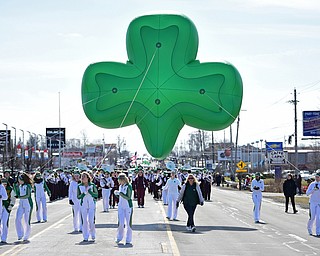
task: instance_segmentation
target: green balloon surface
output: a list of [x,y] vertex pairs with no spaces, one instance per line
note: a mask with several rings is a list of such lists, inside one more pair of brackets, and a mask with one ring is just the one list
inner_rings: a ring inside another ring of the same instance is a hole
[[195,26],[191,20],[185,16],[169,14],[159,14],[138,17],[131,22],[127,30],[126,43],[128,58],[127,63],[109,62],[101,62],[89,65],[83,75],[82,88],[82,101],[84,111],[89,120],[98,126],[105,128],[118,128],[135,124],[139,127],[147,150],[155,158],[164,159],[171,151],[181,130],[185,124],[199,129],[214,131],[226,128],[233,122],[239,113],[242,100],[242,82],[239,72],[231,64],[213,62],[207,63],[200,63],[196,58],[198,47],[198,34]]

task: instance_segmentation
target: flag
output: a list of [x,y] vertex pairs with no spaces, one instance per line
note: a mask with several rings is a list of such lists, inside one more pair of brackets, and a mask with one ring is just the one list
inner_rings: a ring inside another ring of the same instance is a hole
[[132,162],[135,162],[137,158],[137,150],[135,153],[130,159]]

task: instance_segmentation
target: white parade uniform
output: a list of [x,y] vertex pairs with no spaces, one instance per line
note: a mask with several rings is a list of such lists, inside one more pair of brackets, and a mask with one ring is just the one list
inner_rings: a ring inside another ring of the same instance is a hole
[[[11,192],[6,192],[7,196],[7,198],[2,198],[2,200],[8,200],[9,198],[9,204],[7,209],[3,204],[2,209],[2,218],[0,215],[0,220],[1,224],[0,228],[1,242],[6,242],[8,233],[8,229],[9,219],[10,213],[15,203],[15,197],[16,195],[13,189],[12,188]],[[1,193],[2,196],[2,190],[0,193]],[[10,195],[7,194],[10,193]]]
[[118,223],[117,238],[117,242],[121,241],[123,239],[125,226],[127,230],[126,235],[126,243],[131,243],[132,241],[132,220],[133,206],[131,196],[132,198],[132,186],[128,184],[124,184],[126,185],[120,185],[119,188],[119,192],[118,215]]
[[36,208],[36,217],[38,222],[42,221],[41,220],[41,214],[42,216],[43,221],[47,221],[47,207],[45,191],[45,185],[43,180],[39,183],[34,183],[35,194]]
[[[24,184],[19,186],[18,191],[19,204],[17,209],[15,222],[17,235],[19,240],[23,238],[23,240],[28,240],[30,236],[31,230],[30,222],[31,220],[31,214],[33,206],[32,200],[31,197],[31,185],[27,184]],[[24,223],[22,223],[22,218],[24,221]]]
[[309,234],[312,234],[312,230],[314,222],[315,220],[316,222],[316,235],[319,236],[320,234],[320,182],[314,181],[309,186],[306,192],[306,196],[310,196],[309,202],[310,212],[310,218],[307,225],[308,230]]
[[68,193],[69,200],[71,200],[73,204],[72,206],[73,216],[73,223],[74,231],[79,232],[77,231],[82,231],[82,224],[80,206],[80,201],[77,197],[78,183],[74,180],[73,179],[70,183]]
[[98,192],[96,187],[93,183],[89,183],[87,187],[82,184],[78,184],[78,197],[80,200],[80,209],[83,223],[82,224],[82,232],[84,240],[88,240],[88,239],[90,235],[93,240],[95,240],[96,231],[95,230],[95,217],[96,203],[96,199],[98,196]]
[[101,178],[100,176],[100,185],[102,189],[103,208],[103,211],[108,212],[109,210],[109,200],[110,196],[111,188],[114,187],[114,183],[111,177],[106,177],[102,176]]
[[168,205],[167,214],[167,218],[170,219],[176,219],[178,210],[176,206],[177,199],[179,194],[178,187],[181,186],[179,179],[175,178],[169,178],[164,188],[165,189],[167,190]]
[[[1,183],[0,186],[0,224],[3,220],[3,214],[6,210],[4,209],[2,201],[8,199],[8,196],[5,188]],[[2,233],[1,226],[0,228],[0,234]],[[1,241],[3,241],[2,239]]]
[[[252,194],[252,198],[254,205],[254,211],[253,209],[254,215],[254,219],[257,223],[260,219],[260,213],[262,197],[262,191],[264,191],[264,182],[261,178],[258,182],[255,178],[252,182],[251,187]],[[254,187],[260,188],[258,190],[254,189]]]

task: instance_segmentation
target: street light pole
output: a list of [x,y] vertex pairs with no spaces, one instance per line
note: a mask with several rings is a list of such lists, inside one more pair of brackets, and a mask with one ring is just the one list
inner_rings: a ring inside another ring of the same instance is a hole
[[8,125],[4,123],[2,124],[6,126],[6,135],[5,148],[4,153],[5,151],[4,155],[5,153],[5,157],[3,157],[3,172],[5,169],[5,164],[7,160],[8,146]]
[[15,131],[14,147],[13,154],[14,152],[14,155],[12,161],[12,171],[11,171],[13,175],[13,173],[14,165],[16,157],[16,128],[14,127],[12,127]]
[[20,130],[22,133],[22,151],[21,149],[22,152],[21,153],[23,156],[22,160],[23,164],[24,167],[25,161],[25,153],[24,138],[24,130],[20,129]]

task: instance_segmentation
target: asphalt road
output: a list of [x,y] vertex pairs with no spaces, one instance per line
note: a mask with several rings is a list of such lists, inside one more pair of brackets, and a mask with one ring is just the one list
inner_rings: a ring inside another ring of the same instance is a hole
[[[134,201],[133,230],[133,242],[131,246],[114,243],[117,226],[117,209],[111,209],[109,213],[103,213],[101,201],[97,202],[96,221],[96,242],[83,243],[82,234],[73,234],[71,209],[66,198],[52,203],[48,203],[48,223],[33,223],[31,235],[29,243],[21,243],[17,241],[14,223],[16,205],[11,215],[8,240],[8,245],[0,245],[0,251],[1,255],[99,255],[190,255],[194,256],[201,255],[312,255],[320,255],[320,238],[308,235],[306,225],[308,218],[308,211],[298,208],[298,214],[284,213],[284,206],[269,199],[263,199],[261,217],[265,224],[255,224],[253,220],[251,194],[247,191],[230,190],[213,187],[212,200],[197,208],[195,218],[197,229],[195,233],[187,232],[185,228],[186,215],[183,206],[179,207],[178,221],[168,221],[165,217],[166,208],[161,201],[154,201],[150,195],[146,195],[146,207],[142,209]],[[31,222],[35,222],[35,213]]]

